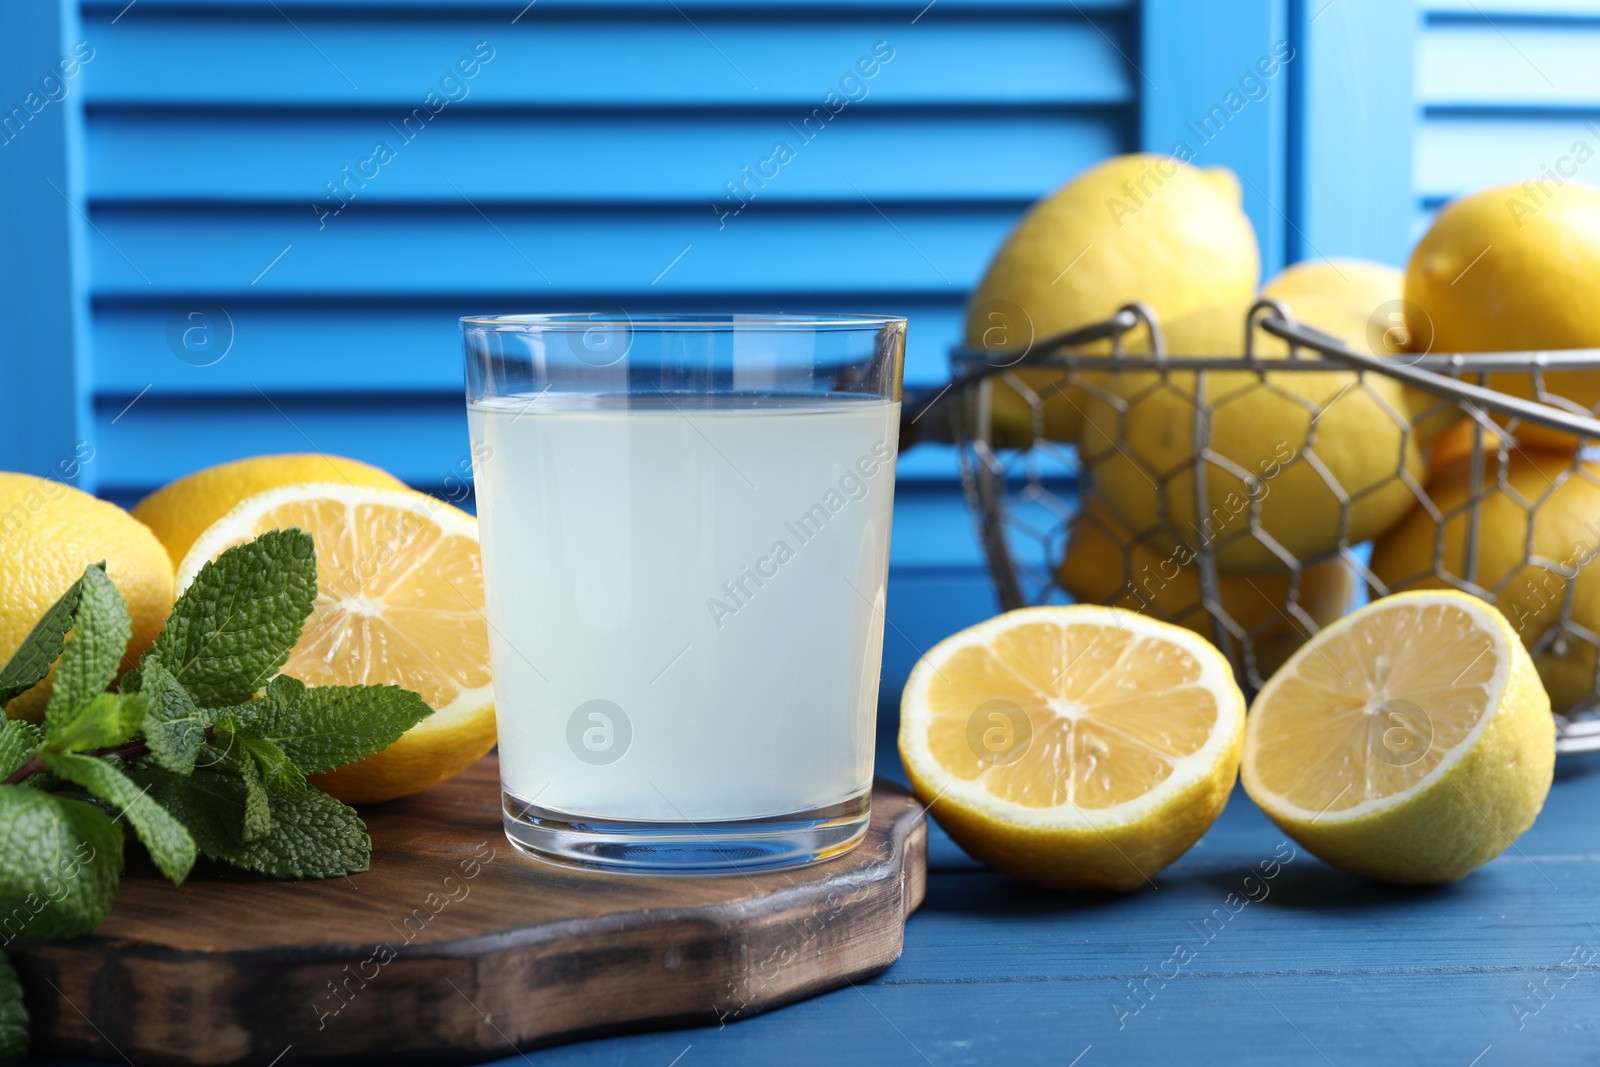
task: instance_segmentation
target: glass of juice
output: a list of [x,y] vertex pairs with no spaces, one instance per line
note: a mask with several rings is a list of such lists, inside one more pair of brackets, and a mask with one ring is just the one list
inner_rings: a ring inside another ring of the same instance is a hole
[[795,866],[842,855],[862,839],[868,823],[905,335],[904,318],[806,315],[629,315],[618,313],[464,317],[468,411],[485,574],[506,834],[523,851],[570,865],[648,873],[717,873]]

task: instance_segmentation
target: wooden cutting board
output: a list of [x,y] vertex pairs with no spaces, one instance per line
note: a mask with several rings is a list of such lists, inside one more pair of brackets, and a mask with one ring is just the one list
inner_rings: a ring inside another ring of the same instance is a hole
[[300,1064],[308,1061],[471,1062],[580,1037],[683,1023],[727,1022],[850,982],[890,965],[901,953],[904,919],[922,902],[926,881],[926,829],[921,806],[898,785],[876,782],[870,831],[863,844],[837,860],[795,871],[699,879],[590,874],[557,868],[515,852],[500,826],[497,759],[492,755],[455,779],[421,795],[363,811],[374,843],[370,872],[319,882],[275,882],[209,869],[176,888],[149,871],[128,874],[110,916],[95,935],[70,941],[14,943],[8,950],[27,990],[36,1053],[158,1064]]

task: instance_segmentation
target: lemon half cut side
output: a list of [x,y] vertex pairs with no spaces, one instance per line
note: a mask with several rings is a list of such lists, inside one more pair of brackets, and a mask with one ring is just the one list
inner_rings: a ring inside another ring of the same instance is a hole
[[1016,609],[962,631],[929,650],[913,670],[902,698],[900,752],[915,791],[950,835],[973,856],[1014,876],[1052,887],[1098,890],[1136,890],[1193,845],[1220,813],[1234,782],[1243,734],[1245,704],[1226,660],[1208,641],[1187,630],[1121,609],[1089,605]]
[[1432,883],[1459,879],[1505,850],[1533,823],[1549,790],[1553,773],[1555,731],[1549,701],[1526,650],[1502,613],[1482,600],[1452,590],[1399,593],[1374,602],[1318,633],[1264,686],[1251,707],[1240,774],[1247,793],[1281,829],[1325,861],[1350,872],[1399,883]]
[[457,774],[489,751],[496,738],[477,521],[471,516],[419,491],[311,482],[275,488],[246,499],[198,538],[177,571],[180,594],[205,564],[226,549],[270,530],[297,527],[312,535],[316,549],[318,596],[283,672],[312,685],[398,685],[419,693],[435,711],[384,751],[312,778],[320,788],[348,802],[378,802],[417,792]]

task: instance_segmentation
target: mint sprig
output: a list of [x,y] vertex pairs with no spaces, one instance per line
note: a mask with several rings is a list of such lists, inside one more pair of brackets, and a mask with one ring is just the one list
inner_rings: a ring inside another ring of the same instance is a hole
[[[180,884],[201,857],[276,878],[321,878],[368,869],[371,841],[356,811],[307,783],[305,776],[358,760],[388,746],[432,711],[416,693],[391,686],[311,687],[279,672],[299,638],[318,591],[311,536],[294,529],[273,531],[229,549],[203,569],[175,605],[157,642],[113,688],[132,628],[126,605],[100,564],[91,567],[42,617],[0,672],[0,707],[55,672],[42,726],[0,718],[0,945],[18,937],[72,937],[92,932],[111,909],[122,869],[125,825],[164,876]],[[26,1054],[26,1015],[15,974],[0,954],[0,1067],[8,1067]]]

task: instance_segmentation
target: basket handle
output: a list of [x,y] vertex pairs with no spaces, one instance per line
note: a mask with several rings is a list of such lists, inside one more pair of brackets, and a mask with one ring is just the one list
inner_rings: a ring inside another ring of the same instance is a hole
[[[1296,346],[1308,348],[1353,367],[1385,375],[1444,398],[1567,433],[1600,441],[1600,420],[1571,413],[1537,401],[1522,399],[1410,365],[1356,352],[1337,339],[1295,323],[1272,302],[1261,301],[1252,308],[1251,318],[1255,320],[1257,311],[1265,309],[1270,312],[1257,320],[1263,330]],[[1469,358],[1461,365],[1470,366]]]

